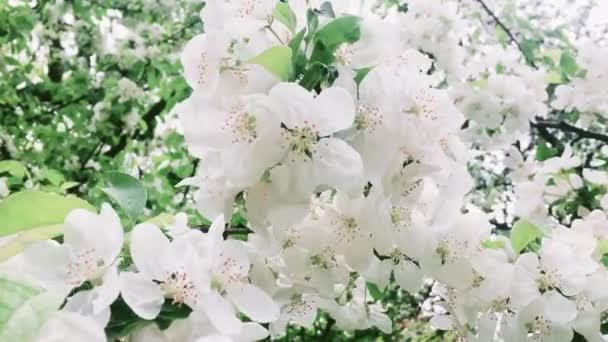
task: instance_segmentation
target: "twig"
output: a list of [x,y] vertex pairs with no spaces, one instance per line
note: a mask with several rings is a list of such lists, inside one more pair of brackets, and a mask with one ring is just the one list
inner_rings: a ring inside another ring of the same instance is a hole
[[531,125],[537,129],[544,129],[548,128],[557,129],[566,132],[574,133],[583,138],[597,140],[608,144],[608,135],[604,135],[599,133],[588,131],[569,124],[563,121],[556,122],[550,121],[537,120],[537,123],[531,122]]
[[264,28],[269,30],[277,39],[281,44],[285,45],[285,43],[276,32],[272,27],[273,22],[273,18],[272,17],[266,26],[264,26]]
[[516,39],[514,35],[489,7],[483,0],[475,0],[482,6],[486,13],[488,13],[499,27],[506,33],[509,38],[511,42],[515,43],[517,47],[522,54],[526,60],[533,68],[538,68],[534,62],[525,52],[520,42]]
[[330,341],[329,335],[330,335],[332,329],[335,324],[335,320],[328,316],[327,319],[328,321],[326,325],[323,330],[320,340],[323,341]]
[[[186,185],[184,190],[183,192],[183,196],[179,206],[182,207],[186,204],[189,192],[191,188],[191,186],[190,185]],[[195,176],[196,170],[200,161],[200,159],[195,159],[193,163],[193,169],[190,176],[191,177]]]
[[111,157],[115,157],[121,151],[126,147],[127,143],[130,138],[148,138],[152,136],[155,128],[156,124],[155,118],[163,111],[167,104],[167,102],[165,99],[161,99],[150,108],[147,113],[142,116],[142,120],[146,121],[146,129],[142,131],[138,129],[131,134],[122,134],[119,139],[119,142],[111,147],[105,154],[106,156]]
[[[223,237],[226,238],[231,235],[249,234],[254,232],[247,227],[241,226],[236,227],[228,226],[224,229]],[[191,228],[200,230],[206,234],[209,230],[210,226],[206,225],[202,225],[204,226],[195,226]]]

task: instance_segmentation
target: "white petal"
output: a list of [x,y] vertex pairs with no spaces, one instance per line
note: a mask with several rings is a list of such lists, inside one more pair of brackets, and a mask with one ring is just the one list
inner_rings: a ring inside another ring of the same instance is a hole
[[214,292],[210,292],[202,296],[199,302],[200,306],[206,314],[209,320],[218,331],[227,334],[236,334],[240,333],[242,322],[236,317],[236,313],[231,303],[221,296]]
[[312,117],[313,113],[311,112],[316,109],[313,95],[311,92],[300,86],[294,83],[279,83],[270,90],[269,95],[271,99],[278,107],[276,111],[280,118],[281,122],[289,128],[293,128],[297,126],[303,127],[308,126],[305,121],[310,123],[316,117]]
[[329,135],[341,130],[348,128],[353,124],[355,116],[355,110],[353,98],[345,89],[338,87],[332,87],[322,91],[320,95],[315,99],[315,103],[318,107],[320,118],[316,121],[320,121],[318,129],[321,136]]
[[[128,341],[131,342],[170,342],[170,341],[163,330],[162,332],[156,324],[149,324],[142,327],[138,329],[129,336]],[[174,326],[172,324],[170,328]]]
[[219,246],[216,246],[216,252],[220,254],[213,256],[215,263],[214,267],[217,274],[223,281],[225,285],[233,281],[231,278],[241,279],[246,277],[249,272],[251,262],[247,250],[242,242],[238,240],[226,240],[219,242]]
[[241,331],[236,340],[237,341],[249,342],[252,341],[259,341],[264,339],[269,336],[268,330],[259,324],[254,322],[247,322],[242,325]]
[[449,330],[454,327],[454,320],[452,316],[446,315],[436,315],[431,318],[430,322],[431,326],[439,330]]
[[72,312],[79,313],[79,314],[93,318],[100,326],[105,327],[109,321],[111,313],[109,307],[107,306],[96,311],[93,308],[93,301],[96,296],[94,290],[89,290],[83,291],[77,293],[68,299],[63,309]]
[[575,319],[577,315],[577,308],[575,303],[568,299],[563,296],[556,291],[550,291],[543,294],[543,310],[545,314],[548,319],[555,322],[559,324],[567,323]]
[[131,233],[130,241],[130,252],[135,265],[140,273],[149,279],[154,279],[159,280],[165,275],[160,262],[161,258],[166,254],[170,247],[170,242],[167,237],[163,234],[159,228],[152,224],[143,223],[136,225]]
[[236,341],[231,338],[226,336],[218,335],[209,335],[207,336],[198,338],[195,342],[234,342]]
[[317,316],[318,306],[317,301],[313,298],[303,298],[301,302],[297,302],[288,304],[287,309],[289,311],[288,315],[288,319],[292,322],[298,325],[303,327],[308,328],[312,327]]
[[212,218],[222,214],[228,217],[232,212],[232,206],[235,196],[241,191],[228,186],[224,179],[220,180],[206,181],[198,184],[199,188],[195,196],[197,209],[204,217]]
[[118,298],[120,290],[120,284],[117,267],[113,266],[108,268],[106,272],[102,278],[102,283],[100,286],[96,286],[93,290],[95,294],[93,301],[93,307],[94,313],[98,313],[106,309]]
[[37,342],[75,342],[79,341],[96,342],[106,342],[106,337],[103,328],[93,319],[73,312],[65,311],[58,311],[43,326],[38,336]]
[[402,260],[393,270],[394,277],[396,282],[405,290],[411,293],[414,293],[418,291],[422,285],[422,272],[418,266],[411,262],[406,260]]
[[377,258],[371,258],[370,264],[367,270],[363,274],[368,281],[377,285],[380,290],[384,290],[384,288],[388,285],[390,278],[391,273],[393,266],[393,260],[389,259],[385,260],[381,260]]
[[224,215],[220,214],[221,215],[217,215],[209,229],[208,233],[210,237],[213,237],[215,243],[217,243],[222,240],[223,240],[223,235],[225,228],[225,220]]
[[236,306],[240,311],[251,319],[258,322],[265,323],[278,319],[279,313],[279,307],[268,294],[253,285],[247,284],[241,286],[231,286],[227,287],[227,296]]
[[185,46],[181,56],[181,60],[184,70],[184,75],[189,85],[199,93],[211,96],[217,86],[220,74],[219,65],[219,56],[218,52],[223,50],[225,44],[224,40],[220,38],[220,35],[200,34],[192,38]]
[[67,272],[67,267],[70,262],[69,251],[65,247],[54,241],[50,240],[36,243],[30,246],[24,251],[22,259],[25,275],[27,277],[31,277],[39,284],[47,289],[54,288],[69,287],[66,282]]
[[163,293],[157,284],[138,273],[126,272],[122,272],[120,276],[121,296],[130,308],[140,317],[147,320],[154,319],[159,313],[164,302],[164,298]]
[[370,315],[370,321],[371,319],[373,325],[375,326],[384,333],[389,335],[392,331],[392,323],[390,318],[386,315],[382,313],[372,311]]
[[118,216],[111,206],[104,203],[102,207],[99,215],[95,213],[82,209],[77,209],[69,213],[65,220],[64,231],[64,244],[69,245],[74,253],[78,254],[83,251],[89,251],[93,250],[96,258],[104,261],[106,265],[113,263],[120,253],[123,246],[124,236],[123,230]]
[[326,138],[317,143],[313,159],[315,178],[318,185],[326,185],[347,192],[362,186],[363,164],[361,157],[355,150],[342,140],[335,138]]
[[215,103],[209,98],[198,94],[194,94],[187,99],[176,106],[175,111],[179,117],[180,127],[182,128],[188,149],[195,156],[202,159],[208,152],[225,148],[230,146],[231,135],[224,130],[227,114],[219,104]]

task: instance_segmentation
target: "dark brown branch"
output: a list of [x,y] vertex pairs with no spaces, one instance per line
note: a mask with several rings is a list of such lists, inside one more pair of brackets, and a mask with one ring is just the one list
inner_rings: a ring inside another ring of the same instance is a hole
[[[192,186],[186,185],[184,190],[183,191],[183,195],[182,199],[180,203],[180,207],[182,207],[186,204],[188,197],[189,192]],[[195,159],[193,162],[193,169],[191,173],[191,177],[195,176],[196,170],[200,161],[199,159]]]
[[608,144],[608,135],[598,133],[585,130],[581,128],[574,126],[562,121],[554,122],[556,121],[551,121],[537,120],[537,122],[531,122],[532,127],[540,130],[548,128],[557,129],[562,131],[576,134],[580,137],[587,139],[591,139],[601,141]]
[[516,45],[518,49],[522,54],[529,65],[535,68],[538,68],[534,62],[531,57],[526,54],[521,44],[510,30],[498,17],[488,6],[483,0],[475,0],[481,5],[486,13],[490,15],[496,24],[506,33],[510,40],[512,42]]
[[[231,226],[227,226],[224,231],[223,235],[224,239],[231,235],[248,234],[253,233],[253,231],[246,227],[242,226],[235,227]],[[209,230],[210,226],[206,225],[202,225],[204,226],[195,226],[191,228],[193,229],[197,229],[202,231],[203,232],[207,233]]]
[[154,130],[156,126],[156,117],[163,111],[167,104],[167,102],[165,99],[161,99],[150,108],[142,118],[146,123],[146,127],[143,131],[138,129],[131,134],[122,134],[119,139],[118,143],[112,146],[105,154],[106,156],[111,157],[115,157],[119,153],[125,148],[127,144],[129,139],[134,138],[139,139],[152,137]]

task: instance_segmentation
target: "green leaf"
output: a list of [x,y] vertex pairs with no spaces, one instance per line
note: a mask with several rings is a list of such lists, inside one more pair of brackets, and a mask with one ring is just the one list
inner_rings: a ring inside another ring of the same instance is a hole
[[488,249],[492,249],[496,250],[503,249],[505,245],[504,241],[500,240],[496,240],[488,239],[482,242],[482,247]]
[[536,160],[540,161],[544,161],[553,157],[557,155],[559,153],[553,148],[548,146],[545,142],[541,140],[537,146],[536,149],[536,154],[535,156]]
[[174,215],[166,213],[164,213],[149,219],[144,222],[149,223],[150,223],[162,228],[163,227],[173,224],[175,217]]
[[602,255],[608,254],[608,240],[599,240],[597,243],[596,250],[598,255]]
[[294,34],[297,26],[297,17],[291,9],[288,3],[282,2],[278,2],[273,12],[273,16],[280,22],[286,26]]
[[282,81],[287,81],[292,73],[293,72],[292,55],[292,51],[288,46],[280,45],[269,48],[259,55],[253,58],[248,61],[249,64],[258,64],[263,66],[267,70],[276,76]]
[[608,267],[608,254],[605,254],[601,257],[600,261],[604,267]]
[[369,282],[367,282],[366,285],[369,292],[373,299],[377,301],[377,300],[381,300],[383,298],[384,294],[378,287],[377,285]]
[[40,293],[39,290],[18,281],[13,280],[3,276],[0,276],[0,332],[4,330],[6,324],[15,310],[29,299]]
[[7,260],[13,256],[18,254],[21,252],[31,244],[37,241],[51,239],[63,234],[63,224],[57,224],[28,230],[18,233],[7,239],[11,239],[6,243],[0,246],[0,262]]
[[177,306],[172,304],[170,299],[167,299],[163,305],[159,314],[154,320],[160,329],[163,330],[167,329],[171,324],[174,321],[178,319],[184,319],[188,317],[192,313],[192,309],[186,305],[181,305]]
[[324,43],[328,48],[336,48],[343,43],[347,43],[351,44],[359,40],[361,34],[359,25],[361,18],[356,16],[344,16],[333,20],[317,31],[315,35],[315,39]]
[[332,63],[335,59],[334,54],[337,48],[343,44],[351,44],[359,40],[361,33],[359,23],[361,18],[354,16],[344,16],[333,20],[317,31],[314,37],[314,45],[311,57],[311,62],[318,61],[327,64]]
[[4,326],[4,329],[0,330],[0,341],[10,341],[31,342],[35,341],[39,331],[50,315],[57,311],[65,299],[64,295],[53,292],[44,292],[33,297],[18,306],[16,310],[12,310],[10,317]]
[[332,3],[328,1],[325,2],[320,5],[320,12],[324,15],[329,17],[334,18],[336,17],[335,13],[333,9]]
[[125,210],[131,219],[134,220],[142,214],[147,201],[147,194],[146,190],[141,182],[135,178],[127,174],[119,172],[108,172],[104,174],[107,187],[100,189],[103,191]]
[[497,40],[503,47],[508,45],[510,39],[508,35],[504,29],[501,26],[497,25],[495,31],[496,36]]
[[543,234],[536,225],[532,224],[524,219],[520,219],[515,223],[511,232],[510,237],[513,249],[517,253],[521,252],[525,247],[536,239],[541,238]]
[[42,172],[41,177],[41,179],[45,179],[49,181],[52,185],[56,186],[60,186],[64,181],[65,183],[65,176],[60,172],[56,170],[50,169],[46,169]]
[[318,62],[313,62],[309,67],[304,74],[299,84],[306,89],[311,90],[328,78],[331,71],[328,66],[322,63]]
[[66,215],[73,210],[79,208],[95,211],[95,208],[87,202],[73,196],[63,196],[56,194],[38,191],[28,190],[12,194],[0,203],[0,237],[17,233],[21,231],[44,227],[63,223]]
[[549,84],[561,84],[563,80],[562,81],[562,76],[560,73],[556,72],[549,72],[545,74],[545,82]]
[[354,78],[355,81],[357,85],[361,85],[360,84],[362,81],[372,69],[371,67],[366,67],[368,68],[363,68],[356,70],[356,74]]
[[75,187],[79,185],[81,183],[75,182],[66,182],[62,184],[61,183],[60,189],[65,192],[66,191]]
[[559,62],[560,67],[563,73],[567,75],[574,75],[578,70],[578,66],[574,57],[570,54],[566,52],[564,52],[561,56]]
[[539,41],[531,39],[524,39],[521,43],[521,48],[527,63],[529,64],[535,60],[536,58],[537,52],[540,44]]
[[318,15],[313,11],[309,9],[308,11],[307,9],[307,34],[305,38],[305,40],[308,44],[312,39],[314,35],[315,34],[319,24]]
[[13,160],[3,160],[5,161],[0,161],[0,174],[5,173],[7,173],[12,176],[20,179],[24,178],[27,173],[27,169],[25,167],[21,162]]
[[294,80],[304,72],[306,66],[307,60],[306,56],[304,52],[300,47],[306,33],[306,29],[302,29],[301,31],[296,34],[288,44],[288,45],[292,51],[292,63],[294,71],[291,76],[290,81]]

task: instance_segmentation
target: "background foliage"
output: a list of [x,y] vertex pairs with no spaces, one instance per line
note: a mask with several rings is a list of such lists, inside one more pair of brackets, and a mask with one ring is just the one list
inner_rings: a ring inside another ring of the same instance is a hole
[[[141,179],[146,191],[145,212],[122,209],[123,220],[137,220],[139,216],[152,217],[165,212],[187,212],[191,226],[205,227],[208,222],[196,213],[188,187],[176,187],[182,179],[192,175],[197,164],[188,154],[171,108],[190,94],[190,89],[180,75],[181,67],[177,57],[184,43],[204,29],[199,17],[203,2],[191,0],[136,0],[70,1],[66,0],[25,2],[0,0],[0,197],[25,189],[38,189],[61,194],[75,194],[98,207],[103,202],[124,198],[112,191],[113,183],[126,181],[107,171],[120,171]],[[542,66],[550,71],[547,90],[550,96],[557,85],[565,83],[585,72],[577,65],[572,39],[585,35],[598,40],[602,37],[565,20],[554,26],[552,7],[556,4],[522,5],[513,0],[504,5],[461,0],[461,12],[471,23],[468,47],[473,48],[475,41],[495,40],[504,45],[515,42],[530,67]],[[423,301],[427,306],[430,287],[413,296],[392,287],[377,296],[387,305],[395,325],[393,334],[385,337],[377,330],[359,331],[352,337],[334,329],[331,319],[321,318],[311,330],[291,328],[284,340],[294,341],[314,339],[338,341],[355,337],[363,341],[449,341],[449,337],[433,330],[425,323]],[[537,121],[532,127],[529,141],[517,148],[541,161],[561,154],[568,145],[585,158],[585,167],[606,171],[608,163],[600,165],[595,160],[608,160],[606,145],[606,120],[598,115],[585,131],[573,125],[579,120],[579,112],[553,110],[549,117]],[[470,166],[478,184],[471,196],[489,212],[496,212],[495,226],[497,231],[508,231],[514,225],[509,203],[514,194],[505,167],[496,167],[506,159],[504,154],[481,153]],[[607,191],[602,187],[587,182],[582,188],[550,206],[553,213],[565,224],[580,215],[580,207],[590,210],[601,207],[596,195]],[[575,8],[580,18],[591,15],[588,3]],[[407,10],[407,1],[385,0],[389,4]],[[238,212],[231,222],[236,229],[245,225]]]

